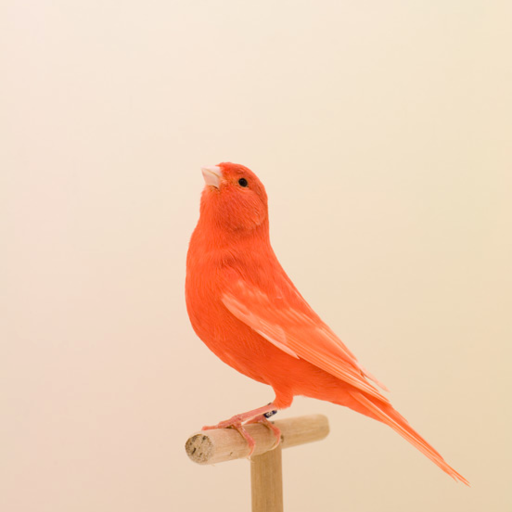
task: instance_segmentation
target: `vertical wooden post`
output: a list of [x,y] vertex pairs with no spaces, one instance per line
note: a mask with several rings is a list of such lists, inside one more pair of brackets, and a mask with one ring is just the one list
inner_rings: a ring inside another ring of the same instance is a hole
[[280,445],[274,449],[263,454],[251,457],[251,483],[252,505],[252,512],[283,512],[283,496],[282,473],[282,450]]

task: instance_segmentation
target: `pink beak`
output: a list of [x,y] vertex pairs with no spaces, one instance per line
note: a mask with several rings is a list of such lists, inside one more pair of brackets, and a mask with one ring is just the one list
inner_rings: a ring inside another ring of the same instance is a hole
[[209,166],[207,167],[202,167],[201,169],[206,186],[207,185],[212,186],[216,188],[219,188],[222,175],[222,169],[218,166]]

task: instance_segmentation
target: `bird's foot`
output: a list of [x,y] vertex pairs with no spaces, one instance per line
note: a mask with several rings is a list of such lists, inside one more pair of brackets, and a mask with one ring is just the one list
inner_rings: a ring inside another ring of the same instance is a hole
[[279,428],[275,426],[272,422],[267,419],[278,412],[276,411],[271,411],[271,412],[263,414],[260,416],[256,417],[251,420],[247,422],[247,424],[256,423],[260,423],[264,425],[274,434],[275,438],[275,442],[271,449],[272,450],[276,448],[280,444],[281,440],[281,432]]
[[280,430],[267,419],[277,413],[277,411],[271,402],[270,404],[248,412],[236,415],[229,419],[212,426],[204,426],[201,430],[207,430],[229,428],[236,429],[246,441],[249,447],[249,457],[253,454],[255,446],[255,442],[243,426],[249,423],[261,423],[268,427],[274,434],[276,438],[276,442],[272,449],[276,447],[280,441]]
[[251,435],[247,432],[242,423],[243,419],[242,420],[243,415],[236,415],[228,420],[223,421],[216,425],[212,426],[205,426],[201,429],[204,430],[221,429],[228,428],[232,428],[238,431],[248,444],[249,448],[249,457],[253,454],[255,447],[255,442]]

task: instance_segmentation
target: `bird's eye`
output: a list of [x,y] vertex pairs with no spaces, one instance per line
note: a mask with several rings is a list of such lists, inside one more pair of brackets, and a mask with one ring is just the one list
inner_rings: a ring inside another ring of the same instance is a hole
[[248,185],[248,183],[246,179],[244,178],[240,178],[238,181],[239,185],[243,187],[247,187]]

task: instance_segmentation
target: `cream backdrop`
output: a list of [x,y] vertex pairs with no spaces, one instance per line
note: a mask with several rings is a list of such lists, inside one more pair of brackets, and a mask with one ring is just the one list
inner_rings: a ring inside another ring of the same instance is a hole
[[216,359],[191,330],[184,305],[185,259],[188,241],[197,219],[202,180],[199,167],[228,160],[247,164],[261,177],[270,197],[271,236],[276,253],[301,292],[369,369],[390,387],[392,403],[474,486],[470,489],[454,482],[389,428],[340,407],[299,397],[279,418],[319,412],[329,416],[332,431],[325,441],[284,452],[286,511],[511,511],[511,261],[512,7],[509,1],[223,1],[2,1],[0,9],[1,92],[0,141],[1,324],[0,357],[0,509],[7,512],[249,511],[249,463],[243,460],[211,467],[195,466],[185,455],[183,443],[197,428],[271,401],[272,389],[247,379]]

